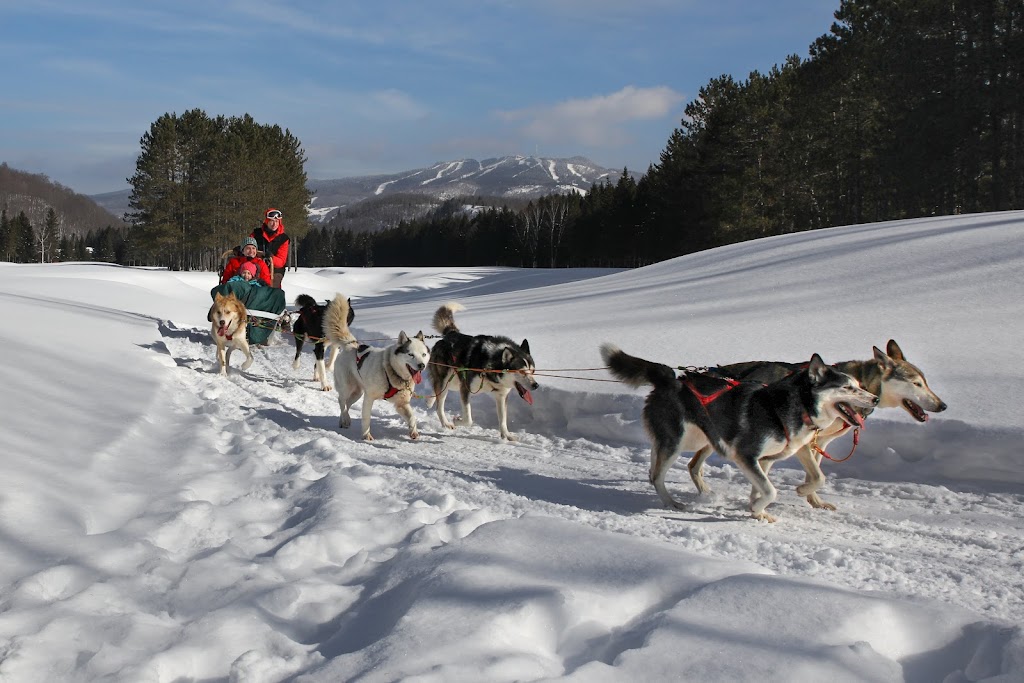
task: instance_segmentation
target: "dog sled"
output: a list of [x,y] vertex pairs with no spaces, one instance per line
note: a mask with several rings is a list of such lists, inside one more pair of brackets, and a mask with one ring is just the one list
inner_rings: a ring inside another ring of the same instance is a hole
[[286,308],[285,290],[266,286],[254,286],[246,282],[235,281],[218,285],[211,290],[211,299],[215,299],[217,294],[224,296],[233,293],[246,307],[250,321],[247,327],[247,338],[251,344],[267,344],[271,333],[279,328]]
[[[267,344],[271,334],[276,330],[280,330],[287,314],[285,294],[283,289],[263,285],[255,286],[247,282],[234,281],[221,284],[213,288],[210,293],[211,299],[215,299],[218,293],[225,297],[232,292],[245,305],[249,318],[247,329],[247,340],[253,344]],[[225,251],[221,255],[222,262],[221,274],[231,258],[241,255],[241,250],[237,247]],[[257,258],[263,260],[264,256],[263,252],[257,251]],[[272,278],[273,270],[273,263],[268,263]]]

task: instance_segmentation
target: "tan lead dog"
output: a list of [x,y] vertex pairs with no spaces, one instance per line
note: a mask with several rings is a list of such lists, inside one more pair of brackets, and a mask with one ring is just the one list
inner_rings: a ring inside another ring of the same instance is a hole
[[247,341],[247,308],[232,292],[226,297],[217,292],[209,317],[212,323],[211,332],[217,347],[217,357],[220,375],[226,376],[231,352],[235,349],[239,349],[246,357],[245,362],[241,365],[240,370],[245,370],[249,368],[254,360]]

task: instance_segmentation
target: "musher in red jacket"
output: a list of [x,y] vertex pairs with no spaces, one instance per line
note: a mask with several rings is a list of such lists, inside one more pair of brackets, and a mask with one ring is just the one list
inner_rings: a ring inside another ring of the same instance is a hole
[[280,210],[270,207],[265,213],[265,218],[262,224],[252,231],[251,236],[256,240],[258,249],[262,251],[273,266],[273,287],[280,288],[287,262],[290,238],[284,231],[283,216]]

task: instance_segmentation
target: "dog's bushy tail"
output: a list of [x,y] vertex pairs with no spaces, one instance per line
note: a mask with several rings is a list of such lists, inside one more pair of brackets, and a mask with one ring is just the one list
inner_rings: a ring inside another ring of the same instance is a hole
[[627,354],[617,347],[611,344],[605,344],[600,347],[602,357],[612,375],[629,386],[636,387],[651,385],[658,387],[674,386],[677,382],[675,373],[669,366],[649,361]]
[[315,299],[311,296],[307,294],[300,294],[296,297],[295,304],[300,308],[306,308],[315,307],[316,303]]
[[439,307],[433,316],[432,325],[434,329],[443,335],[452,332],[458,332],[459,330],[455,323],[454,317],[454,313],[466,309],[461,304],[454,302],[448,302]]
[[[348,344],[356,345],[357,341],[348,326],[350,307],[347,297],[338,293],[328,306],[324,314],[323,323],[324,334],[333,343],[341,345]],[[296,300],[298,304],[301,298],[307,295],[302,295]]]

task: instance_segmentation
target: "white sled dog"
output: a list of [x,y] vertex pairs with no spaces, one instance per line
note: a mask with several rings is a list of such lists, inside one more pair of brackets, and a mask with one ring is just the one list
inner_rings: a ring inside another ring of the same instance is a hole
[[370,430],[372,406],[380,398],[389,401],[408,424],[410,438],[415,439],[419,436],[416,418],[410,404],[415,386],[422,381],[422,373],[428,363],[430,351],[424,341],[423,332],[411,337],[401,331],[397,343],[384,348],[374,348],[358,344],[348,328],[350,318],[350,303],[339,293],[325,312],[323,325],[326,336],[341,349],[333,370],[340,409],[339,427],[347,428],[351,425],[350,408],[362,397],[362,438],[368,441],[374,440]]
[[232,292],[227,296],[217,293],[212,307],[209,313],[209,317],[212,323],[211,334],[216,344],[219,372],[222,376],[226,376],[231,353],[235,349],[239,349],[247,358],[239,369],[243,371],[250,367],[254,360],[247,339],[247,310],[244,304]]
[[428,408],[436,403],[437,416],[444,427],[454,429],[455,425],[446,418],[444,410],[445,401],[452,382],[458,384],[462,407],[460,423],[467,426],[473,424],[470,402],[471,393],[488,392],[495,399],[500,437],[515,442],[507,427],[507,400],[512,389],[516,389],[522,399],[533,404],[531,391],[539,388],[534,376],[535,367],[527,339],[518,345],[507,337],[486,335],[471,336],[460,332],[454,321],[454,313],[465,308],[460,304],[452,302],[441,306],[433,316],[433,328],[443,335],[431,351],[429,370],[434,394],[427,399]]
[[682,452],[710,447],[734,462],[751,483],[750,510],[755,519],[771,522],[776,520],[764,510],[778,495],[767,476],[768,462],[784,459],[800,451],[822,430],[839,420],[854,426],[863,426],[863,419],[856,409],[876,407],[878,397],[861,388],[854,378],[827,365],[816,353],[806,366],[773,383],[767,384],[731,380],[707,373],[689,372],[679,379],[669,366],[628,355],[613,345],[601,346],[601,353],[612,375],[631,386],[654,385],[643,410],[643,422],[652,441],[650,480],[666,506],[681,508],[665,487],[665,473]]

